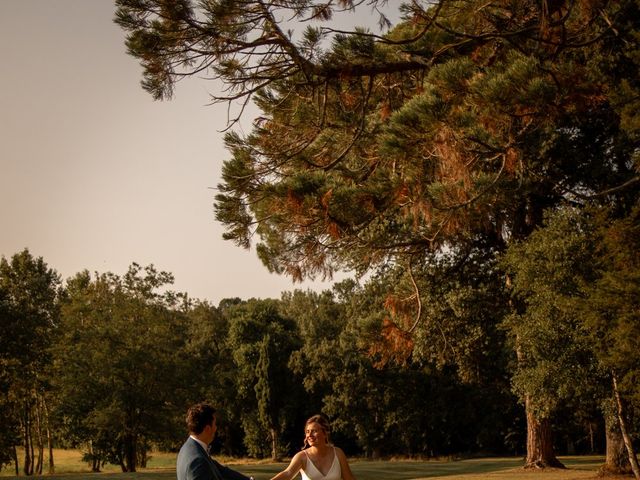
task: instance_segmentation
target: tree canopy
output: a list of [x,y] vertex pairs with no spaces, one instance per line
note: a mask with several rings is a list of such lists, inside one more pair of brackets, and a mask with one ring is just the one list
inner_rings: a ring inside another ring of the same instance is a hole
[[110,273],[92,276],[85,270],[68,281],[59,340],[54,348],[55,370],[54,382],[58,399],[57,410],[67,440],[72,446],[91,445],[86,457],[96,471],[105,460],[120,465],[123,471],[136,471],[137,466],[144,465],[151,445],[168,444],[183,427],[175,421],[175,410],[182,407],[187,396],[181,378],[189,378],[189,363],[173,361],[175,357],[185,350],[184,321],[172,292],[157,291],[174,281],[167,272],[159,272],[152,266],[142,267],[133,263],[123,277]]
[[329,275],[337,268],[368,268],[405,255],[421,258],[434,249],[486,235],[501,243],[527,234],[541,221],[543,210],[563,200],[581,202],[592,196],[606,197],[622,188],[638,188],[638,111],[628,107],[637,101],[638,81],[637,2],[480,2],[474,1],[408,2],[399,8],[400,20],[383,36],[361,29],[341,31],[335,27],[336,17],[354,8],[375,7],[384,2],[306,2],[222,1],[180,2],[119,0],[117,22],[128,32],[127,46],[145,67],[143,86],[157,98],[170,97],[176,80],[196,73],[221,80],[225,89],[214,101],[254,100],[261,112],[248,136],[229,131],[226,140],[232,158],[226,161],[216,203],[217,218],[227,227],[226,237],[245,247],[258,237],[257,251],[268,268],[298,278]]
[[0,260],[0,325],[3,331],[0,340],[0,413],[0,466],[14,459],[17,475],[18,469],[15,447],[17,439],[21,439],[25,452],[22,471],[26,475],[43,472],[43,438],[50,429],[48,418],[49,402],[48,393],[50,381],[50,347],[54,340],[59,317],[60,278],[56,271],[49,267],[42,257],[34,257],[27,248],[7,259],[3,256]]

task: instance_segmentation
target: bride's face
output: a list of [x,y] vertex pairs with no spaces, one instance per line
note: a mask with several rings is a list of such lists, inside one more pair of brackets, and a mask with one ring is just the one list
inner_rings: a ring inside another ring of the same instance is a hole
[[307,444],[311,446],[315,446],[322,445],[327,443],[327,439],[326,434],[324,430],[320,424],[316,423],[308,423],[305,429],[305,440]]

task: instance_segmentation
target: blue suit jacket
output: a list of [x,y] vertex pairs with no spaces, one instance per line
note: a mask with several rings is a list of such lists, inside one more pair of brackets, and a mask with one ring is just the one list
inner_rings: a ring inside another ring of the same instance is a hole
[[224,466],[212,459],[210,455],[193,439],[189,437],[180,449],[177,459],[176,472],[177,470],[177,480],[250,480],[245,475]]

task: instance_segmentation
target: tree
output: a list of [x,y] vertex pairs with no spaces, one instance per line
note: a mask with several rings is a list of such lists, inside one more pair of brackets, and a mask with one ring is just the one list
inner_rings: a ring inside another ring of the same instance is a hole
[[[275,300],[257,300],[253,299],[229,308],[225,314],[230,322],[229,341],[235,365],[236,406],[240,400],[242,407],[242,421],[245,433],[245,442],[251,455],[259,456],[268,455],[276,461],[288,447],[282,443],[291,426],[290,421],[301,402],[300,397],[301,389],[297,380],[291,373],[287,366],[291,354],[298,348],[299,334],[293,321],[283,316],[279,309],[279,302]],[[265,448],[264,437],[269,438],[269,447]]]
[[[205,399],[217,407],[218,430],[216,436],[216,443],[226,455],[243,455],[246,451],[242,441],[241,413],[237,408],[236,382],[237,378],[233,356],[233,351],[228,341],[229,335],[229,320],[225,314],[228,305],[236,303],[236,299],[223,299],[217,307],[204,302],[196,302],[187,312],[188,320],[184,336],[188,340],[184,354],[187,365],[183,382],[186,402],[181,412],[187,411],[188,406]],[[180,416],[180,425],[184,424],[183,414]]]
[[171,292],[157,293],[172,281],[172,275],[157,271],[153,266],[141,267],[134,263],[122,277],[109,273],[92,276],[87,272],[81,272],[68,282],[67,297],[63,307],[61,334],[55,349],[56,369],[56,385],[60,399],[58,411],[74,441],[87,448],[87,458],[92,461],[96,471],[105,460],[120,465],[123,471],[136,471],[137,466],[144,466],[151,442],[175,440],[176,424],[172,420],[184,405],[185,388],[183,381],[188,365],[179,361],[185,345],[183,316],[180,312],[180,297]]
[[[140,59],[145,69],[143,86],[157,98],[169,97],[176,79],[204,71],[222,81],[227,90],[213,100],[247,102],[253,97],[262,112],[248,137],[230,131],[225,139],[232,158],[225,162],[215,216],[228,227],[225,237],[245,247],[258,237],[257,252],[269,270],[290,274],[294,279],[330,274],[337,268],[365,270],[393,262],[406,265],[481,237],[496,251],[504,250],[512,240],[525,239],[542,222],[543,212],[565,200],[580,202],[589,197],[602,199],[637,191],[638,110],[628,107],[638,103],[638,2],[542,2],[416,1],[401,6],[402,20],[384,36],[359,29],[342,33],[331,26],[338,8],[330,1],[298,1],[277,4],[255,1],[177,2],[120,0],[116,21],[128,32],[128,52]],[[531,442],[549,442],[547,426],[528,414]],[[529,460],[531,464],[556,464],[551,452],[543,449]],[[319,23],[296,34],[294,27],[312,20]],[[339,4],[347,9],[364,3],[348,1]]]
[[[572,399],[583,404],[583,399],[598,398],[607,426],[607,462],[604,469],[615,472],[636,461],[633,449],[629,449],[627,462],[620,453],[620,445],[631,446],[623,403],[635,403],[636,380],[627,381],[637,375],[639,367],[637,349],[628,344],[637,328],[638,260],[637,248],[638,210],[636,206],[628,215],[621,209],[587,208],[583,209],[567,208],[550,215],[543,228],[535,232],[523,243],[511,246],[505,258],[513,275],[514,291],[525,303],[523,311],[509,320],[515,324],[509,330],[518,332],[524,360],[514,382],[524,399],[525,392],[539,392],[533,397],[539,401],[534,407],[542,412],[539,418],[545,418],[561,403]],[[625,388],[617,390],[617,375],[627,379]],[[615,417],[618,427],[611,421]]]
[[[429,382],[443,382],[440,377],[453,377],[447,389],[451,391],[463,391],[470,405],[466,405],[467,417],[475,419],[463,428],[469,437],[467,449],[481,448],[487,451],[500,452],[505,448],[507,436],[516,437],[521,426],[516,419],[522,416],[510,391],[509,376],[513,358],[500,321],[509,312],[508,300],[503,284],[502,272],[497,263],[496,254],[481,241],[459,245],[445,252],[414,261],[407,267],[401,265],[373,277],[377,285],[366,286],[385,306],[383,321],[364,322],[363,336],[378,363],[412,364],[429,371]],[[457,418],[449,420],[449,435],[455,436]],[[448,405],[455,404],[453,399],[432,398],[429,403],[443,401]],[[356,306],[348,317],[357,317],[362,307]],[[482,415],[475,414],[475,409],[481,409]],[[510,420],[504,420],[507,413],[512,415]],[[380,322],[384,326],[380,335]]]
[[[544,227],[532,233],[524,243],[511,245],[504,260],[512,280],[512,286],[515,302],[523,307],[506,319],[505,325],[513,337],[519,357],[517,369],[513,379],[514,387],[521,401],[528,406],[528,414],[535,416],[531,421],[542,423],[545,428],[551,428],[552,415],[565,404],[572,401],[579,403],[580,397],[602,396],[603,390],[593,387],[605,383],[603,373],[593,355],[592,348],[580,319],[572,308],[567,308],[568,299],[576,295],[583,281],[587,281],[593,274],[592,254],[593,246],[588,236],[574,219],[571,210],[560,210]],[[538,450],[549,449],[553,455],[553,443],[538,442],[528,447],[529,456]],[[536,462],[532,457],[527,462]]]
[[[12,438],[2,447],[15,449],[15,440],[20,437],[25,451],[23,470],[25,475],[41,474],[43,470],[45,437],[49,442],[49,471],[54,470],[51,439],[51,426],[48,421],[47,404],[50,400],[48,393],[50,389],[47,380],[47,373],[50,363],[49,346],[53,340],[58,325],[59,309],[58,305],[60,280],[58,274],[46,264],[42,257],[35,257],[26,249],[14,255],[8,261],[4,256],[0,261],[0,320],[2,324],[2,335],[0,355],[0,386],[3,390],[3,416],[8,415],[7,422],[0,427],[0,438]],[[1,456],[3,464],[10,458],[15,461],[18,470],[16,450],[11,453],[3,449]],[[38,449],[37,458],[34,449]]]
[[14,319],[14,315],[7,293],[4,289],[0,289],[0,319],[3,333],[0,337],[0,468],[15,461],[16,475],[19,473],[17,459],[15,453],[15,439],[19,437],[19,431],[17,418],[14,414],[15,410],[9,396],[13,381],[12,365],[15,361],[10,352],[10,342],[14,337],[10,333],[9,325],[16,325],[19,323]]
[[[341,435],[343,448],[355,440],[367,456],[377,457],[381,455],[383,446],[395,447],[387,444],[392,425],[393,410],[398,411],[401,407],[393,403],[404,390],[395,388],[389,369],[376,369],[359,334],[356,317],[350,318],[347,302],[358,303],[362,309],[361,316],[369,312],[364,306],[364,301],[358,302],[355,298],[359,290],[353,281],[345,281],[335,288],[345,295],[337,302],[333,292],[326,291],[321,294],[297,291],[292,294],[283,295],[283,302],[287,312],[295,318],[303,341],[302,347],[291,356],[290,366],[301,379],[311,403],[317,410],[309,410],[307,416],[321,411],[331,418],[333,435]],[[404,379],[408,374],[403,376],[398,368],[396,372]]]
[[640,257],[638,253],[640,245],[640,205],[636,203],[628,214],[616,219],[615,212],[607,211],[594,216],[593,222],[597,230],[598,248],[594,265],[599,274],[593,282],[586,283],[583,287],[585,302],[576,302],[575,309],[582,314],[594,346],[595,354],[611,377],[616,414],[622,439],[627,451],[627,458],[636,479],[640,479],[640,470],[628,425],[628,418],[629,405],[640,406],[640,391],[637,380],[640,370],[640,358],[635,340],[640,333]]
[[[339,435],[340,444],[354,449],[356,445],[371,457],[400,453],[408,455],[444,455],[481,448],[485,451],[504,452],[504,425],[513,425],[513,419],[504,417],[514,404],[506,384],[496,388],[504,374],[493,376],[491,370],[478,361],[492,341],[480,335],[476,325],[476,336],[465,330],[465,323],[446,318],[429,318],[434,329],[460,330],[458,338],[447,334],[451,342],[429,350],[425,344],[409,352],[404,349],[392,348],[380,339],[380,324],[385,323],[386,342],[408,343],[392,320],[404,328],[404,321],[413,322],[416,318],[404,319],[402,300],[410,304],[414,289],[410,285],[408,292],[398,287],[404,272],[398,268],[369,279],[362,287],[349,280],[336,284],[332,290],[319,293],[297,291],[282,297],[288,315],[297,320],[303,342],[302,348],[292,355],[290,365],[302,378],[309,399],[306,403],[318,403],[317,411],[322,411],[331,418],[334,435]],[[427,310],[447,302],[444,298],[429,298],[424,287],[420,289]],[[498,366],[501,362],[492,350],[490,362]],[[456,294],[450,292],[451,306],[455,305]],[[461,315],[465,310],[461,304],[454,307]],[[482,338],[474,349],[474,338]],[[387,310],[380,307],[384,302],[389,306]]]

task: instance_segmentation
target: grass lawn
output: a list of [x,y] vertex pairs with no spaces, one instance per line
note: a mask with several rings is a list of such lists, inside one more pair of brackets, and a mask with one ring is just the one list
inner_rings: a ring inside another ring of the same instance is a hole
[[[567,466],[567,470],[531,471],[524,471],[521,467],[523,461],[521,457],[471,459],[455,461],[405,461],[397,460],[387,461],[349,460],[357,480],[398,480],[421,479],[464,480],[570,480],[587,479],[592,480],[597,478],[597,470],[604,460],[602,456],[585,456],[583,457],[561,457],[562,462]],[[153,453],[148,468],[135,473],[121,473],[118,466],[107,465],[101,473],[90,473],[86,464],[81,461],[81,455],[78,451],[57,449],[54,453],[58,474],[32,478],[67,480],[78,480],[88,478],[99,480],[126,480],[130,479],[151,480],[175,479],[175,454],[163,453]],[[285,467],[286,463],[275,464],[266,462],[244,461],[216,457],[219,461],[259,480],[266,480]],[[3,480],[14,478],[14,470],[5,468],[0,473]]]

